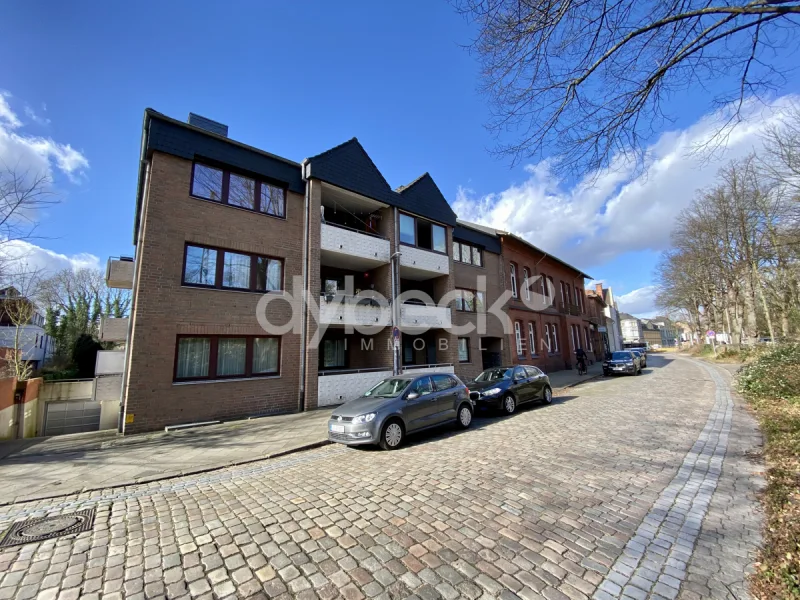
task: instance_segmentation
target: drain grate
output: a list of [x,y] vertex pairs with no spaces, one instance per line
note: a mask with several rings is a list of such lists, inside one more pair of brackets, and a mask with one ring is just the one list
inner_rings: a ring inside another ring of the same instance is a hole
[[95,516],[95,508],[62,515],[32,519],[16,523],[10,528],[0,542],[0,548],[30,543],[87,531],[92,527]]

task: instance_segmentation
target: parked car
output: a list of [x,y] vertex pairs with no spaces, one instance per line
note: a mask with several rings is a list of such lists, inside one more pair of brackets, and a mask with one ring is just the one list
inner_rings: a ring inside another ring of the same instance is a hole
[[470,397],[477,406],[487,406],[501,410],[508,414],[514,413],[518,405],[531,401],[542,401],[548,404],[552,402],[552,390],[549,379],[541,370],[532,366],[509,366],[492,368],[484,371],[477,377],[469,383]]
[[603,373],[607,376],[613,373],[637,375],[641,373],[641,359],[631,351],[617,351],[613,352],[610,358],[603,363]]
[[474,408],[467,388],[454,374],[407,374],[383,379],[358,398],[347,402],[334,410],[328,424],[329,440],[349,445],[379,444],[385,450],[394,450],[400,447],[408,434],[451,422],[464,429],[470,427]]
[[639,357],[640,361],[640,365],[643,369],[647,367],[647,362],[646,353],[637,348],[630,351],[634,353],[634,355],[635,355]]

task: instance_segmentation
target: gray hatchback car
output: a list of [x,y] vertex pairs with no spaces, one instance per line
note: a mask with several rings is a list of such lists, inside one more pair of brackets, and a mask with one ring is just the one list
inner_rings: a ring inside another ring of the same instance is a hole
[[329,440],[349,445],[379,444],[383,449],[392,450],[401,446],[407,434],[451,422],[462,428],[468,428],[472,422],[473,405],[466,387],[455,375],[438,373],[393,376],[379,382],[359,398],[349,401],[335,409],[328,424]]

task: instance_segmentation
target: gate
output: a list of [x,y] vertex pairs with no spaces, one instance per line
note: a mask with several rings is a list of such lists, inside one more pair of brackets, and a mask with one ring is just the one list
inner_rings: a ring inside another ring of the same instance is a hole
[[48,402],[45,417],[44,435],[48,436],[83,432],[96,431],[100,429],[100,419],[101,407],[100,403],[89,400],[78,400],[72,401]]

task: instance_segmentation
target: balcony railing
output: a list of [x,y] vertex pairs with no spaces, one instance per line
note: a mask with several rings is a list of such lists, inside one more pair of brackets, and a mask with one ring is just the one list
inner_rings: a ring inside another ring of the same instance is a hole
[[563,302],[559,302],[558,308],[560,313],[575,316],[579,316],[582,314],[581,307],[576,304],[567,303]]
[[106,283],[109,288],[124,289],[131,289],[133,285],[134,273],[134,263],[132,258],[126,257],[117,258],[113,257],[108,259],[106,274]]
[[321,228],[321,251],[329,253],[359,259],[376,265],[388,263],[390,259],[390,241],[379,235],[364,231],[357,230],[344,226],[327,223],[322,223]]
[[405,373],[421,371],[439,373],[454,373],[454,365],[451,363],[433,363],[435,364],[411,365],[406,365],[402,367],[402,372]]
[[415,328],[451,328],[451,311],[449,307],[432,306],[413,304],[402,304],[400,308],[400,324],[402,327]]
[[432,277],[449,274],[449,256],[445,254],[407,245],[403,245],[400,249],[400,267],[413,272],[423,273]]
[[359,397],[382,379],[393,376],[392,369],[390,365],[386,368],[339,371],[327,371],[319,373],[318,382],[318,406],[328,406],[341,404],[349,400]]
[[391,310],[389,306],[381,306],[377,301],[353,296],[329,296],[321,295],[320,300],[320,322],[324,324],[363,325],[388,326],[391,322]]
[[95,375],[99,376],[104,375],[119,374],[123,373],[124,368],[125,354],[125,350],[115,350],[113,351],[98,351],[96,357]]
[[118,318],[108,317],[102,317],[100,324],[100,340],[107,342],[118,342],[125,341],[127,337],[127,333],[129,318],[127,317]]

